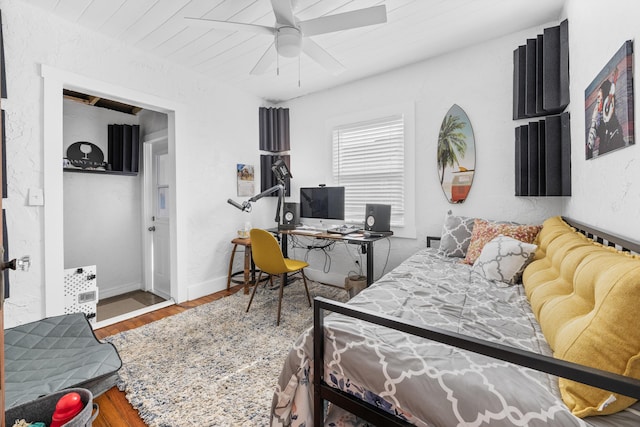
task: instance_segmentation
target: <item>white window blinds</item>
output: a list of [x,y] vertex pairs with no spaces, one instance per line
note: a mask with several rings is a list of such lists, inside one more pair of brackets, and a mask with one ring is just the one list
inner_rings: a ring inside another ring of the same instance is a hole
[[341,126],[333,130],[333,177],[336,185],[345,186],[345,221],[350,222],[364,222],[365,204],[370,203],[391,204],[391,226],[404,226],[404,163],[404,120],[401,114],[373,120]]

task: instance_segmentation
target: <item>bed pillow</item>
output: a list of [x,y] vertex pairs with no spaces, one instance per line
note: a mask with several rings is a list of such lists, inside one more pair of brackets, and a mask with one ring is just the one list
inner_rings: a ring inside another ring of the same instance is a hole
[[482,250],[479,256],[473,265],[473,270],[477,272],[487,280],[503,282],[509,284],[519,283],[524,269],[532,259],[538,245],[522,242],[513,238],[501,234],[496,237],[486,244]]
[[439,248],[439,252],[450,257],[465,257],[471,239],[472,231],[474,224],[474,218],[453,215],[450,209],[446,214],[443,226]]
[[535,239],[542,227],[541,225],[517,225],[496,223],[480,219],[475,219],[471,239],[465,258],[462,262],[472,265],[476,261],[485,245],[496,237],[501,234],[526,243],[533,243]]
[[[640,380],[640,329],[638,325],[638,302],[640,298],[640,256],[621,252],[594,242],[573,229],[558,216],[546,220],[538,242],[544,257],[534,261],[527,267],[524,277],[524,286],[541,329],[556,358],[635,378]],[[635,403],[636,399],[561,378],[559,386],[563,400],[575,416],[582,417],[611,414],[622,410]]]

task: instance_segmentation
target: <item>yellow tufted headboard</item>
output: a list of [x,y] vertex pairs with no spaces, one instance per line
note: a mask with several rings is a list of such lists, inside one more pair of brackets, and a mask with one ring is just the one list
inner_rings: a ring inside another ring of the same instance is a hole
[[[524,270],[523,281],[526,293],[543,332],[556,358],[640,379],[640,258],[597,243],[576,231],[559,217],[553,217],[545,221],[536,242],[539,248],[532,263]],[[582,417],[615,413],[633,404],[637,400],[561,378],[559,384],[564,402],[576,416]]]

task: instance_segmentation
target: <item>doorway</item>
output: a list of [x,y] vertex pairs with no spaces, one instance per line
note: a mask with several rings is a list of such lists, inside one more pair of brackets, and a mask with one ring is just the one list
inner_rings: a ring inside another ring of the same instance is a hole
[[[165,99],[130,89],[98,81],[43,65],[42,74],[44,81],[44,125],[43,123],[45,200],[44,215],[44,245],[45,249],[44,266],[45,298],[44,303],[45,317],[64,314],[64,285],[60,278],[64,276],[64,238],[63,173],[60,160],[63,150],[63,111],[60,97],[64,89],[88,93],[166,114],[167,118],[168,187],[167,192],[170,200],[175,200],[179,189],[177,177],[179,168],[176,162],[178,148],[176,144],[176,132],[183,127],[179,123],[177,111],[181,106]],[[169,206],[171,221],[168,226],[170,238],[169,243],[169,292],[174,301],[180,302],[186,299],[186,291],[177,287],[183,278],[183,262],[179,262],[179,250],[186,226],[175,203]],[[137,310],[128,317],[142,314]],[[96,323],[94,327],[107,326]],[[125,319],[117,318],[113,322]],[[174,304],[171,300],[166,305]]]

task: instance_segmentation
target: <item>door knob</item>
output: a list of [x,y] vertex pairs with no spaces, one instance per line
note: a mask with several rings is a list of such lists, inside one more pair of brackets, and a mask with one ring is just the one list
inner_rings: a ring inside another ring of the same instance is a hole
[[152,232],[156,230],[155,226],[150,226],[149,228],[148,226],[148,231],[152,231]]

